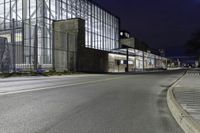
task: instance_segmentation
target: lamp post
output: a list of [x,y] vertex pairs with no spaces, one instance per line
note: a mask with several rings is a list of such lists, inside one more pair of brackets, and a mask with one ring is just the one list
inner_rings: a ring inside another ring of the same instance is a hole
[[126,61],[127,59],[126,64],[126,72],[129,72],[129,49],[127,47],[126,52]]

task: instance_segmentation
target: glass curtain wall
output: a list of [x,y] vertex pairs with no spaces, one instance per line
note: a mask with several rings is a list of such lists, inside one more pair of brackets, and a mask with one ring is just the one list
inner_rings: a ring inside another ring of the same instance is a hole
[[44,18],[45,18],[45,23],[50,24],[52,23],[52,20],[62,20],[74,18],[81,18],[85,20],[86,24],[86,43],[85,41],[86,47],[91,48],[109,51],[113,49],[118,48],[119,34],[119,30],[118,32],[119,26],[119,22],[118,18],[117,18],[104,10],[103,10],[96,5],[87,0],[45,0],[45,7],[44,7],[46,10]]
[[53,20],[62,20],[76,18],[80,18],[84,19],[86,23],[85,28],[86,26],[85,47],[108,51],[118,48],[119,44],[119,19],[114,16],[106,11],[102,9],[88,0],[0,0],[0,37],[7,37],[9,44],[15,43],[16,54],[15,58],[17,58],[16,64],[17,64],[19,68],[21,64],[24,67],[33,67],[34,62],[36,62],[44,67],[51,67],[52,63],[52,51],[53,33],[52,24]]

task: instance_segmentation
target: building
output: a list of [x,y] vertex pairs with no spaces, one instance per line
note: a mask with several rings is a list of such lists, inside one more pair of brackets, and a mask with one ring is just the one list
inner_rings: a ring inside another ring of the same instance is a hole
[[[38,69],[62,71],[76,71],[99,72],[119,72],[141,70],[156,68],[162,68],[165,58],[154,54],[148,50],[147,45],[143,42],[133,37],[132,38],[128,32],[119,32],[119,18],[100,7],[91,0],[5,0],[0,2],[0,28],[0,37],[7,41],[0,41],[0,51],[4,51],[5,47],[7,50],[6,55],[7,59],[7,63],[1,59],[1,64],[5,65],[0,71],[6,70],[10,72],[21,71],[37,71]],[[123,40],[118,38],[123,36]]]
[[60,32],[53,29],[53,21],[62,20],[66,20],[76,18],[80,18],[85,20],[85,47],[99,50],[110,51],[119,47],[119,19],[110,13],[100,7],[90,0],[4,0],[0,2],[0,36],[8,38],[8,43],[13,46],[16,52],[15,59],[16,57],[15,67],[17,68],[28,69],[26,68],[34,69],[34,67],[39,66],[42,68],[47,68],[51,69],[53,64],[53,52],[54,32]]
[[[147,70],[157,69],[161,69],[166,68],[167,64],[167,59],[163,56],[161,56],[158,50],[155,50],[149,47],[145,42],[140,40],[137,38],[131,36],[127,37],[121,36],[128,32],[126,32],[122,31],[124,32],[120,32],[120,49],[117,51],[121,51],[121,53],[126,51],[127,55],[126,56],[128,55],[129,65],[128,67],[129,71]],[[123,57],[123,60],[127,60],[126,57]],[[127,64],[126,62],[125,64]]]

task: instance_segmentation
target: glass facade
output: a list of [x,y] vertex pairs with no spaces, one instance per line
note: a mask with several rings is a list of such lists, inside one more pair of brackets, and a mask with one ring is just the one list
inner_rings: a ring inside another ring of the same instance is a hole
[[[130,69],[131,67],[135,70],[152,69],[158,68],[156,69],[165,68],[166,68],[166,64],[167,58],[160,56],[150,52],[151,51],[144,51],[132,48],[130,48],[128,49],[129,53],[129,62],[132,61],[134,65],[129,65]],[[127,50],[125,49],[120,49],[118,50],[113,50],[113,53],[108,54],[111,55],[116,55],[111,57],[116,60],[124,61],[126,60],[126,56]],[[113,58],[116,57],[121,57],[121,59],[119,58]],[[120,63],[123,64],[127,64],[125,63]]]
[[[34,64],[34,60],[35,52],[37,52],[38,63],[42,65],[52,65],[52,51],[53,33],[52,24],[53,20],[62,20],[74,18],[81,18],[85,20],[86,35],[85,38],[85,47],[96,49],[108,51],[118,48],[119,44],[119,19],[106,11],[102,9],[95,4],[89,0],[0,0],[0,37],[6,37],[10,43],[15,42],[16,56],[16,64],[30,65]],[[34,45],[37,43],[37,46]]]

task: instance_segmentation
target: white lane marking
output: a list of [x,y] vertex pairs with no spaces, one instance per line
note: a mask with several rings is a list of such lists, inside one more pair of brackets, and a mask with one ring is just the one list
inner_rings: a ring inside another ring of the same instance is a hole
[[42,90],[54,89],[55,88],[67,87],[71,86],[82,85],[90,83],[95,83],[104,81],[108,81],[112,80],[126,78],[124,77],[118,77],[114,78],[110,78],[98,80],[83,82],[76,83],[64,85],[51,86],[39,88],[25,89],[13,91],[1,92],[0,91],[0,96],[12,94],[16,94],[20,93],[31,92]]
[[0,82],[5,82],[3,81],[11,82],[16,81],[14,82],[23,81],[26,80],[24,81],[39,80],[45,80],[54,79],[58,79],[73,78],[86,77],[101,76],[106,76],[102,74],[81,74],[79,75],[69,75],[55,76],[43,77],[45,76],[32,77],[28,76],[30,77],[16,77],[2,78],[0,76]]

